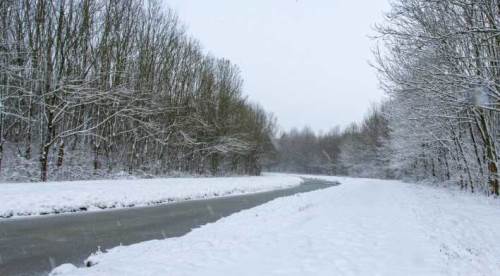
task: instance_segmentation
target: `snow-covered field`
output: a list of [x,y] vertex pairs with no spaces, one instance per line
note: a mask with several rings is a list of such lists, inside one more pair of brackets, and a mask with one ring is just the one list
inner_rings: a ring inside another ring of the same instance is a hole
[[199,199],[268,191],[300,185],[302,179],[296,176],[274,175],[267,175],[259,177],[200,178],[143,179],[139,180],[112,180],[36,183],[26,183],[0,184],[0,219],[12,217],[64,213],[139,206],[146,206],[193,199]]
[[325,177],[329,180],[339,180],[342,185],[324,190],[278,199],[259,207],[241,212],[195,230],[183,237],[145,242],[131,246],[117,247],[109,252],[89,257],[93,267],[78,269],[71,265],[63,265],[53,271],[54,275],[265,275],[500,275],[500,204],[498,200],[436,188],[407,184],[395,181]]

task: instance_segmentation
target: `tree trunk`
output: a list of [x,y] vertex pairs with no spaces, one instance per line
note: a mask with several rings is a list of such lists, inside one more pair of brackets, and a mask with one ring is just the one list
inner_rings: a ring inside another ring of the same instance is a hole
[[2,167],[3,155],[4,155],[3,150],[4,141],[2,138],[2,141],[0,143],[0,172],[2,171]]
[[100,145],[96,142],[98,141],[94,141],[93,150],[94,155],[93,162],[94,172],[96,172],[101,168],[101,164],[99,158]]
[[62,167],[64,159],[64,146],[65,148],[64,140],[61,140],[61,143],[59,147],[58,155],[57,166],[58,168]]
[[41,176],[41,180],[42,182],[46,182],[48,177],[48,158],[50,147],[49,145],[45,145],[42,147],[42,151],[40,155]]

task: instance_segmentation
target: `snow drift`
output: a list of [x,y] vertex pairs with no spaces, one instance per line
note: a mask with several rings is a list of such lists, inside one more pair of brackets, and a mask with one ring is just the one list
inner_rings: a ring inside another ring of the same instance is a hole
[[111,180],[37,183],[0,184],[0,218],[5,218],[23,216],[40,215],[99,210],[114,208],[122,208],[138,206],[147,206],[194,199],[200,199],[260,192],[291,187],[299,185],[302,181],[300,177],[277,175],[268,175],[259,177],[197,178],[145,179],[137,180]]

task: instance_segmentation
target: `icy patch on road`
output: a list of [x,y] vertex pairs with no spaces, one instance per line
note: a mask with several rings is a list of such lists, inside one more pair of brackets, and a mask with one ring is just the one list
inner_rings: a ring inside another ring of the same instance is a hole
[[64,182],[30,183],[0,184],[0,218],[67,213],[139,206],[149,206],[195,199],[201,199],[260,192],[293,187],[301,184],[303,180],[299,177],[280,175],[267,175],[259,177],[195,178],[181,178],[126,180],[80,181]]
[[262,206],[241,212],[193,231],[183,237],[145,242],[130,246],[117,247],[104,254],[92,256],[89,260],[95,266],[67,271],[65,275],[267,275],[497,275],[500,270],[500,247],[497,242],[500,234],[500,203],[496,200],[478,196],[393,181],[328,177],[320,177],[325,180],[340,181],[342,185],[318,191],[277,199]]

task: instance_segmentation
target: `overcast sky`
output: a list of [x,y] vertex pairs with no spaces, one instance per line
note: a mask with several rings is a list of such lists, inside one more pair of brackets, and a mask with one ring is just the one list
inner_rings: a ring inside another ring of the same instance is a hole
[[187,27],[190,34],[199,39],[205,50],[214,55],[227,58],[240,67],[245,83],[245,93],[252,101],[260,103],[265,109],[274,113],[283,129],[308,125],[317,131],[325,131],[336,125],[345,126],[354,121],[360,121],[371,103],[379,102],[383,95],[379,88],[375,73],[368,63],[371,58],[371,47],[375,44],[368,36],[373,33],[372,26],[381,21],[383,12],[388,10],[388,0],[355,1],[351,0],[163,0],[165,4],[175,9]]

